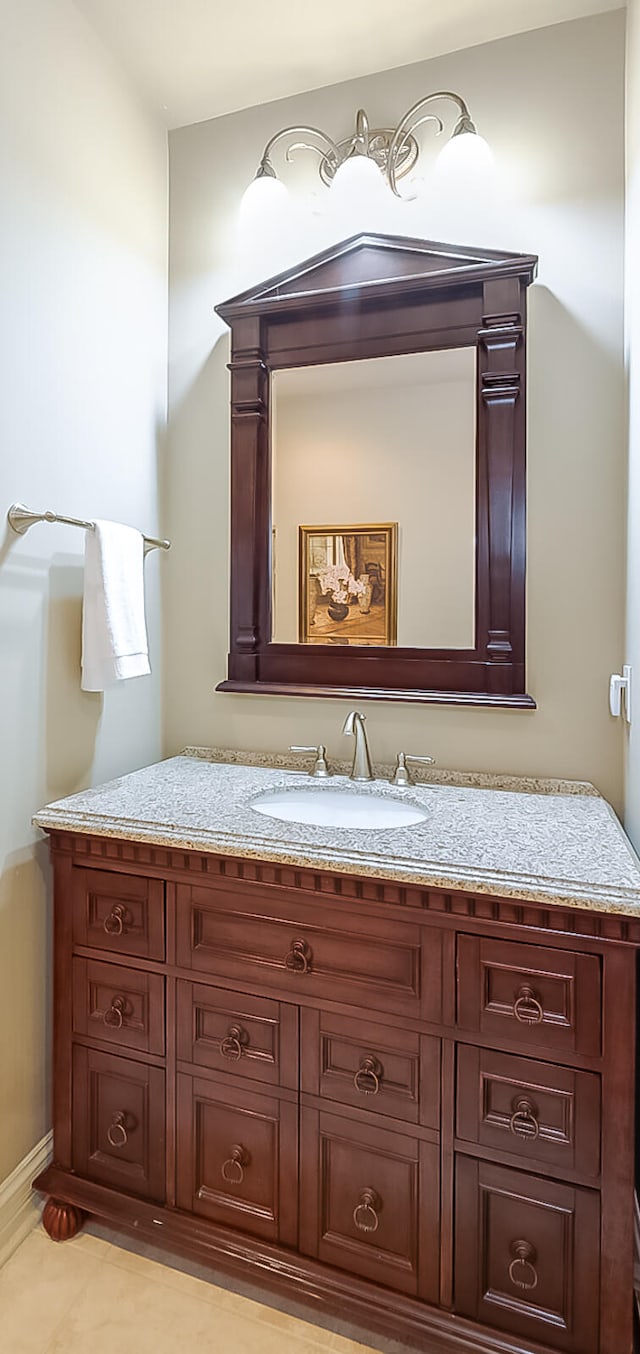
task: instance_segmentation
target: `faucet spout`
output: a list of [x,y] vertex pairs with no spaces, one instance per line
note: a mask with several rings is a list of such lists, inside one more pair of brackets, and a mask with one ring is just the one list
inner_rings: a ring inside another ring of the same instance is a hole
[[373,775],[365,725],[365,716],[356,711],[351,711],[346,719],[343,728],[343,734],[355,736],[355,743],[353,763],[350,778],[356,781],[368,781],[374,779]]

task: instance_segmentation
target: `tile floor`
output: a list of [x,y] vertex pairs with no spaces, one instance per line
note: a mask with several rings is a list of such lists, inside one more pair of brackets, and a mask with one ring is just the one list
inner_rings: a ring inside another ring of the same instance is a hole
[[[333,1330],[322,1329],[288,1312],[265,1306],[256,1297],[249,1297],[202,1276],[205,1272],[178,1260],[173,1264],[161,1262],[157,1252],[129,1243],[114,1245],[108,1233],[96,1226],[63,1244],[52,1243],[40,1226],[33,1231],[0,1271],[0,1354],[201,1354],[355,1354],[375,1354],[369,1347]],[[401,1354],[401,1345],[384,1341],[382,1348],[392,1354]]]

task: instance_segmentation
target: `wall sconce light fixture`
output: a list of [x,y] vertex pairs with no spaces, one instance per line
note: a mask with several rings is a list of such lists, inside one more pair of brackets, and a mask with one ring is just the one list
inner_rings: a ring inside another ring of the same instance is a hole
[[255,178],[244,193],[243,204],[257,210],[271,197],[284,194],[286,190],[272,163],[272,152],[282,142],[287,142],[284,160],[289,164],[294,153],[302,149],[315,151],[319,157],[318,171],[322,183],[333,190],[366,191],[384,189],[386,185],[397,198],[407,201],[419,196],[418,192],[402,193],[397,184],[414,169],[420,154],[420,147],[415,135],[418,128],[428,122],[435,124],[437,136],[444,132],[444,124],[440,116],[430,108],[437,101],[448,101],[456,106],[458,115],[452,131],[439,156],[439,161],[459,161],[461,170],[473,164],[483,168],[492,158],[488,144],[478,133],[465,101],[454,92],[440,91],[429,94],[414,104],[403,116],[395,128],[370,128],[366,113],[361,109],[357,112],[355,133],[337,143],[321,129],[308,126],[290,126],[279,131],[267,142]]

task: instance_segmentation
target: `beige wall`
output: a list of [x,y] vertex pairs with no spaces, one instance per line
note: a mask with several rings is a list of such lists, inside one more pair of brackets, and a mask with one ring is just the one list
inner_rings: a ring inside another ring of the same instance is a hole
[[[155,532],[158,527],[157,456],[166,402],[166,140],[132,95],[73,4],[63,0],[24,0],[3,7],[0,52],[0,350],[2,354],[2,397],[0,401],[0,519],[13,500],[81,516],[113,517]],[[159,577],[168,560],[154,553],[147,561],[147,609],[154,676],[126,683],[103,696],[81,693],[79,682],[83,533],[68,527],[40,525],[24,538],[0,532],[0,1181],[46,1132],[50,1122],[47,1059],[51,1019],[49,875],[44,837],[29,826],[32,813],[45,802],[154,760],[160,752],[160,650]]]
[[635,716],[633,726],[625,728],[625,825],[636,847],[640,849],[640,698],[640,264],[638,260],[638,240],[640,236],[640,0],[629,0],[627,20],[627,205],[626,229],[627,239],[626,264],[626,349],[629,403],[629,482],[627,540],[628,551],[626,661],[632,665],[635,678]]
[[274,546],[276,564],[274,640],[298,642],[298,527],[302,524],[355,524],[397,522],[398,645],[425,647],[474,647],[475,481],[475,349],[461,349],[277,372],[273,379],[274,422],[272,523],[276,531]]
[[458,206],[434,195],[406,219],[425,236],[538,252],[541,270],[530,300],[529,505],[529,688],[539,704],[534,713],[383,704],[368,706],[370,736],[376,756],[389,758],[398,747],[435,756],[441,766],[591,779],[620,809],[622,786],[622,729],[607,713],[608,677],[620,664],[623,644],[624,452],[624,388],[622,328],[624,15],[620,11],[524,35],[186,128],[171,134],[170,377],[171,452],[167,477],[168,524],[176,541],[175,566],[168,581],[166,741],[169,751],[191,742],[276,750],[294,743],[327,742],[330,754],[345,750],[339,732],[346,702],[213,694],[224,672],[227,643],[228,475],[228,335],[213,313],[215,303],[268,272],[270,241],[239,260],[235,249],[237,203],[270,134],[287,123],[307,121],[344,136],[361,104],[375,123],[393,122],[412,101],[433,87],[460,89],[498,157],[504,188]]

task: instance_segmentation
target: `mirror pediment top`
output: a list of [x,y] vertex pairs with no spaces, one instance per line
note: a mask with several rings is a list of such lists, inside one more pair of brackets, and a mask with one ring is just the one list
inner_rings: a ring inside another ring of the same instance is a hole
[[320,293],[326,299],[343,294],[375,293],[379,287],[388,295],[395,285],[398,290],[450,286],[481,282],[487,275],[493,278],[519,276],[527,286],[534,280],[537,270],[538,256],[510,252],[468,247],[374,233],[360,233],[334,245],[281,273],[216,306],[216,312],[227,322],[244,315],[284,309],[292,304],[316,303]]

